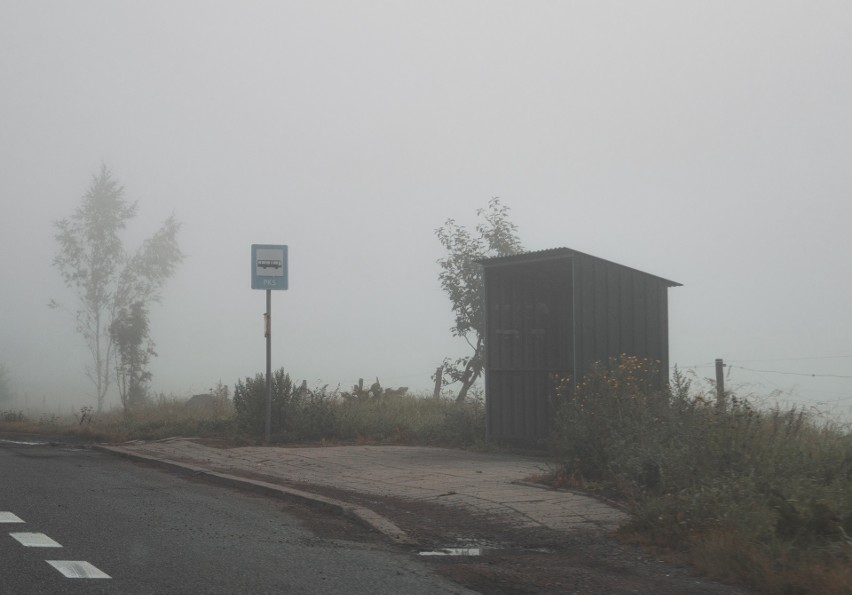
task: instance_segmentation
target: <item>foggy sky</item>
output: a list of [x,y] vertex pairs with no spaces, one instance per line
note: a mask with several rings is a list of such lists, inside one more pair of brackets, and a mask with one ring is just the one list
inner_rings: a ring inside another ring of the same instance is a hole
[[395,2],[5,1],[0,6],[0,162],[2,302],[0,313],[0,360],[28,405],[91,405],[93,392],[82,371],[88,354],[69,314],[46,309],[51,297],[73,309],[74,298],[50,263],[56,250],[53,222],[71,214],[103,162],[140,208],[126,241],[133,248],[171,214],[184,223],[180,241],[187,258],[150,317],[159,356],[152,361],[153,391],[187,395],[264,370],[263,292],[250,289],[250,245],[256,243],[290,245],[290,290],[273,294],[273,363],[314,384],[351,386],[360,377],[425,390],[443,357],[465,354],[467,346],[449,335],[453,315],[436,279],[441,248],[433,233],[448,217],[473,227],[476,211],[497,195],[509,206],[526,249],[568,247],[683,283],[669,292],[671,361],[705,378],[717,356],[731,364],[729,386],[778,401],[819,405],[842,413],[852,411],[852,286],[850,225],[852,178],[852,2],[631,2]]

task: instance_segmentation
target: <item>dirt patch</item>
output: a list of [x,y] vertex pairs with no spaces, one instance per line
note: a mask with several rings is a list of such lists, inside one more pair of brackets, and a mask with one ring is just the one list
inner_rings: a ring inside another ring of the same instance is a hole
[[[653,593],[671,595],[687,593],[710,594],[741,594],[750,592],[742,588],[704,581],[692,575],[690,569],[672,566],[654,558],[640,547],[618,542],[613,536],[591,531],[566,533],[545,528],[521,528],[509,525],[497,517],[480,514],[435,502],[426,502],[357,493],[329,487],[286,482],[263,474],[241,473],[245,477],[286,486],[366,507],[386,517],[407,533],[417,546],[410,548],[411,553],[443,575],[468,588],[485,593],[504,594],[539,593]],[[327,513],[311,512],[310,523],[313,529],[330,538],[373,540],[381,537],[341,517],[332,520]],[[479,551],[477,556],[422,555],[427,552],[442,554],[447,547]]]

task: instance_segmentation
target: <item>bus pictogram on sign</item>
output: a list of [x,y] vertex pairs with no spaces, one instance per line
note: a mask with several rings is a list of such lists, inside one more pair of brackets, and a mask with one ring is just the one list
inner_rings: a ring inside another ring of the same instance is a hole
[[284,245],[263,245],[253,244],[252,249],[252,289],[283,290],[288,289],[288,247]]

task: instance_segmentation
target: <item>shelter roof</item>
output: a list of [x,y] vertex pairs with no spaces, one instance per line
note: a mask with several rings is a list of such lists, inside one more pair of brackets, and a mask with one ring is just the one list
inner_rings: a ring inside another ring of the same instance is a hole
[[486,267],[522,264],[530,264],[540,262],[563,259],[568,259],[578,256],[589,258],[655,278],[662,282],[669,287],[675,287],[682,286],[682,284],[630,267],[572,249],[564,247],[536,251],[524,252],[507,256],[493,257],[476,261]]

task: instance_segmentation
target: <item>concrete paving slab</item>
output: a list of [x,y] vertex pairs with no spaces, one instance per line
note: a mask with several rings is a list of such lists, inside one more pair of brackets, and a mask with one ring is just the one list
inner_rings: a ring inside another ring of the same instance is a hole
[[[624,512],[594,498],[566,491],[549,490],[525,482],[529,477],[543,473],[550,465],[547,461],[505,453],[483,453],[454,449],[399,446],[258,447],[213,448],[191,439],[174,438],[153,442],[133,442],[110,448],[114,451],[213,473],[239,481],[238,475],[248,472],[261,473],[271,485],[276,482],[327,487],[363,494],[388,496],[447,505],[485,514],[500,516],[502,520],[519,527],[547,527],[567,531],[595,529],[601,531],[611,531],[628,519]],[[399,529],[390,524],[392,533],[400,540]],[[367,516],[380,517],[370,510]]]

